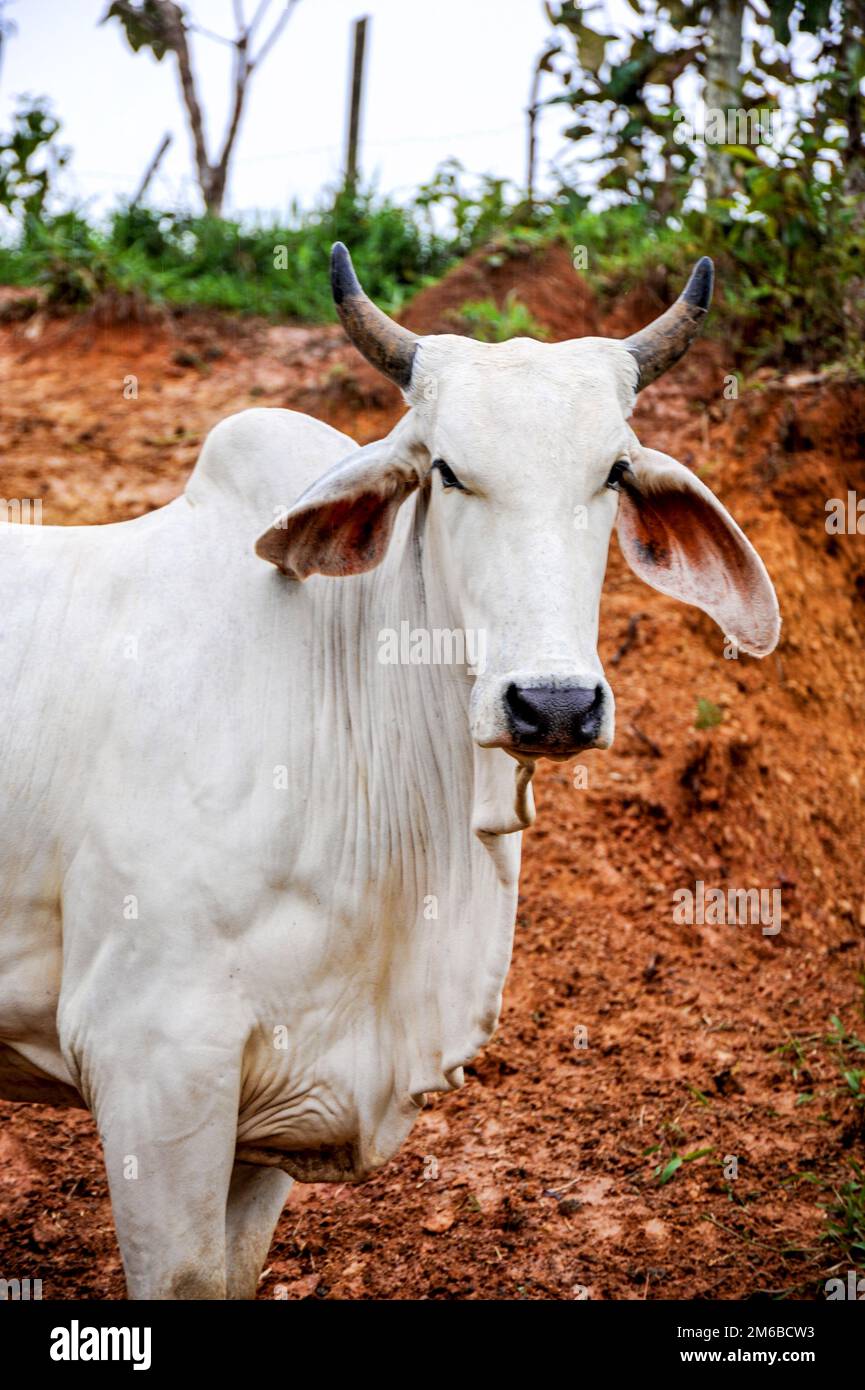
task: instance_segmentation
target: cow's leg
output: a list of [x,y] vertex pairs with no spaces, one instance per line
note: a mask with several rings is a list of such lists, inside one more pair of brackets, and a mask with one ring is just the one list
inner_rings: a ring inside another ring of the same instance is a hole
[[238,1162],[234,1166],[228,1198],[225,1225],[226,1237],[227,1297],[231,1299],[254,1299],[260,1273],[263,1268],[277,1222],[292,1184],[292,1178],[277,1167],[264,1167]]
[[226,1296],[226,1206],[234,1161],[242,1048],[216,1036],[213,1024],[188,997],[156,1026],[153,1006],[144,1010],[147,1028],[135,1014],[125,1022],[108,1014],[109,1028],[90,1039],[75,1060],[102,1140],[115,1224],[126,1276],[128,1294],[131,1299],[220,1299]]
[[223,1126],[188,1101],[182,1112],[148,1086],[149,1093],[141,1107],[130,1106],[125,1095],[111,1110],[100,1104],[96,1116],[102,1136],[115,1225],[130,1299],[222,1299],[226,1297],[226,1251],[225,1210],[231,1175],[235,1133],[234,1122]]

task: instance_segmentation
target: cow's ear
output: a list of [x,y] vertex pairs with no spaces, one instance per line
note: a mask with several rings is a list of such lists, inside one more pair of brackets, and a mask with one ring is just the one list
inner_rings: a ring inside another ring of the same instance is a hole
[[393,435],[357,450],[314,483],[282,517],[259,538],[255,548],[257,555],[277,566],[288,577],[301,581],[316,573],[328,576],[351,576],[374,568],[383,561],[399,506],[418,485],[419,477],[411,449],[401,447]]
[[762,657],[774,650],[780,635],[780,617],[775,591],[761,559],[740,528],[704,483],[685,467],[667,455],[635,445],[629,470],[622,480],[617,525],[619,544],[631,568],[652,587],[703,610],[747,653]]

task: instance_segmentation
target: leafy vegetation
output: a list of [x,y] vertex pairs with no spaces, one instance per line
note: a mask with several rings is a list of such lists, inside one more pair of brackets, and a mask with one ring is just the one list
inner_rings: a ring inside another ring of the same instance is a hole
[[161,212],[138,206],[117,209],[104,229],[92,226],[76,211],[41,217],[25,216],[17,245],[0,248],[0,281],[43,286],[48,302],[60,305],[84,305],[107,290],[134,291],[161,304],[203,305],[224,310],[325,321],[334,317],[327,273],[328,256],[334,239],[350,244],[356,266],[371,294],[392,312],[429,277],[441,274],[451,259],[447,244],[391,201],[343,194],[287,226],[245,225],[229,219]]
[[8,135],[0,137],[0,206],[10,213],[35,218],[41,215],[49,188],[61,168],[68,162],[70,152],[58,146],[56,139],[60,126],[44,102],[22,99],[14,113],[12,130]]
[[859,1162],[851,1160],[850,1164],[852,1176],[834,1189],[834,1202],[828,1206],[827,1214],[828,1222],[824,1238],[837,1246],[842,1259],[854,1268],[865,1269],[865,1170]]
[[[832,1014],[827,1032],[789,1038],[778,1050],[790,1063],[793,1081],[807,1088],[799,1092],[797,1104],[809,1104],[817,1099],[841,1101],[841,1114],[845,1117],[845,1143],[850,1144],[865,1137],[865,1041],[845,1026],[838,1014]],[[857,1268],[865,1268],[865,1170],[860,1160],[849,1158],[849,1177],[830,1185],[823,1183],[813,1174],[799,1174],[800,1179],[830,1187],[832,1197],[824,1203],[827,1221],[822,1240],[836,1247],[834,1255],[840,1261]],[[821,1057],[829,1061],[837,1074],[836,1081],[820,1087],[816,1084],[815,1065]]]
[[[592,257],[592,239],[576,237],[589,247],[589,268],[613,287],[633,282],[653,260],[681,272],[696,253],[714,257],[724,298],[713,321],[736,348],[755,359],[794,362],[861,356],[865,203],[865,53],[863,9],[858,0],[776,0],[762,13],[735,0],[679,0],[661,7],[632,0],[630,24],[610,33],[603,6],[562,2],[547,7],[562,50],[555,66],[562,86],[547,102],[570,107],[574,120],[566,132],[575,153],[565,172],[572,202],[596,188],[611,207],[600,218],[610,235],[599,258]],[[678,107],[680,77],[701,78],[702,108],[685,112]],[[811,65],[803,72],[794,41],[806,35]],[[616,233],[626,226],[631,234],[625,241]]]
[[542,340],[548,336],[545,328],[534,319],[527,307],[514,292],[510,290],[505,299],[504,305],[500,308],[492,298],[467,302],[461,306],[458,317],[471,336],[483,342],[500,343],[515,337],[531,337]]

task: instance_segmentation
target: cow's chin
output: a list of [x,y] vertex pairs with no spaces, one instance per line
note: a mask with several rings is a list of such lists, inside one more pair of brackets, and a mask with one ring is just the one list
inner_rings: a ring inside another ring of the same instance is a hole
[[535,763],[543,759],[557,763],[565,763],[575,759],[585,752],[593,749],[606,750],[612,745],[612,738],[600,736],[596,739],[576,746],[569,746],[565,748],[552,746],[528,746],[513,742],[505,736],[498,740],[479,744],[480,747],[498,749],[507,754],[520,764],[533,767]]

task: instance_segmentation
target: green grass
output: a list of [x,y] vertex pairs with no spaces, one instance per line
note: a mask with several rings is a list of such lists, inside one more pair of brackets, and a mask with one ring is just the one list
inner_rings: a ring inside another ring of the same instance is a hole
[[107,292],[137,294],[155,303],[209,307],[225,311],[322,322],[335,318],[329,286],[328,263],[332,242],[343,239],[351,248],[356,268],[367,290],[386,309],[393,313],[422,285],[442,273],[454,258],[445,239],[425,228],[411,213],[388,201],[374,201],[370,194],[353,200],[343,195],[315,212],[298,216],[290,225],[244,225],[232,220],[163,213],[145,208],[116,210],[105,229],[91,226],[75,211],[44,219],[27,218],[16,244],[0,247],[0,283],[42,286],[49,302],[59,306],[85,306]]
[[[861,1144],[865,1134],[865,1041],[845,1025],[837,1013],[829,1018],[829,1031],[789,1038],[775,1050],[789,1061],[794,1082],[800,1085],[805,1079],[809,1088],[799,1093],[797,1103],[811,1103],[819,1095],[812,1074],[811,1054],[816,1058],[821,1054],[831,1062],[837,1074],[837,1081],[822,1088],[822,1098],[843,1100],[846,1120],[844,1144]],[[820,1203],[825,1208],[827,1225],[820,1240],[834,1247],[832,1254],[833,1262],[865,1270],[865,1169],[860,1161],[852,1157],[848,1159],[850,1175],[846,1180],[828,1183],[811,1173],[799,1173],[797,1178],[831,1190],[832,1200]]]
[[850,1160],[852,1177],[834,1189],[834,1202],[827,1207],[827,1228],[822,1239],[834,1244],[842,1261],[861,1271],[865,1269],[865,1168],[855,1160]]

